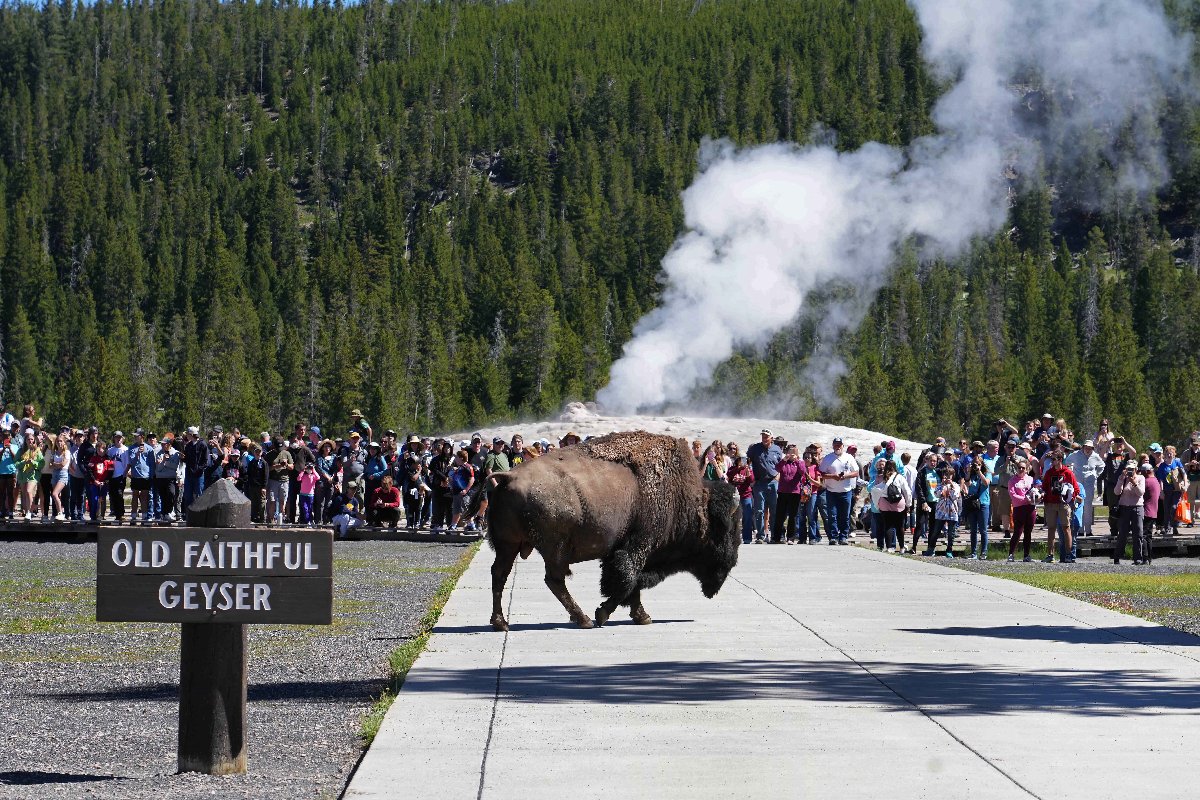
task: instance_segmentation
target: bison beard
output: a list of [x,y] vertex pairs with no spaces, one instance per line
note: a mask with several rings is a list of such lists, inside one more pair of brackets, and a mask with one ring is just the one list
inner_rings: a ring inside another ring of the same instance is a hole
[[546,564],[546,583],[579,627],[590,628],[594,624],[571,597],[565,583],[572,563],[601,559],[601,592],[606,598],[595,614],[597,624],[603,624],[619,604],[630,607],[632,620],[644,625],[652,622],[641,603],[640,591],[656,585],[670,575],[687,571],[697,578],[705,595],[713,598],[736,563],[741,538],[733,521],[739,506],[735,490],[727,484],[701,481],[694,457],[683,440],[641,431],[613,434],[527,461],[512,470],[489,478],[488,538],[496,554],[492,570],[493,610],[491,622],[496,631],[509,629],[501,605],[503,589],[518,554],[525,558],[536,548]]

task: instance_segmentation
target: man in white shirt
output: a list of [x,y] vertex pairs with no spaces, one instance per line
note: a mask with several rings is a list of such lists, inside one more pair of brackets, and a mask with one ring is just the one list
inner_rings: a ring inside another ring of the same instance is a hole
[[827,536],[830,545],[838,544],[847,545],[851,530],[850,514],[854,490],[859,476],[859,465],[854,457],[845,452],[842,437],[834,437],[831,452],[823,457],[819,469],[824,479],[828,512],[828,523]]
[[1094,516],[1094,501],[1097,489],[1097,482],[1105,467],[1105,461],[1095,452],[1093,440],[1086,440],[1080,449],[1070,454],[1066,459],[1066,465],[1071,468],[1081,488],[1082,512],[1082,523],[1078,524],[1078,513],[1072,515],[1073,535],[1091,536]]
[[108,449],[106,455],[113,463],[112,473],[107,483],[110,510],[118,523],[123,522],[125,514],[124,492],[127,482],[127,474],[129,463],[128,454],[129,450],[124,441],[124,434],[119,430],[113,432],[113,443]]

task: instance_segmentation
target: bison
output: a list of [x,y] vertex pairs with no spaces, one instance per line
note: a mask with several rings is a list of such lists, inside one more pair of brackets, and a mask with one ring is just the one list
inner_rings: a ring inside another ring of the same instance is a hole
[[642,605],[640,593],[676,573],[689,572],[697,578],[706,597],[714,597],[735,565],[741,537],[734,522],[740,506],[735,490],[725,483],[701,481],[694,457],[683,440],[641,431],[611,434],[525,462],[510,471],[489,477],[488,538],[496,554],[492,570],[493,609],[491,623],[495,631],[509,630],[502,608],[502,592],[518,553],[524,559],[536,548],[546,564],[545,582],[578,626],[591,629],[593,622],[577,604],[565,585],[572,563],[601,559],[601,592],[606,598],[595,612],[595,623],[603,626],[618,605],[628,606],[634,622],[647,625],[652,621]]

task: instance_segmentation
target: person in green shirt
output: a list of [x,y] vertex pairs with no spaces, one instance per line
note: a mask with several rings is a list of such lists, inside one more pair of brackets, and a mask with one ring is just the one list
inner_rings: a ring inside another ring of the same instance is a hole
[[39,484],[41,470],[44,465],[44,458],[36,436],[31,432],[26,435],[24,444],[17,459],[16,480],[22,503],[22,509],[26,520],[32,520],[36,490]]

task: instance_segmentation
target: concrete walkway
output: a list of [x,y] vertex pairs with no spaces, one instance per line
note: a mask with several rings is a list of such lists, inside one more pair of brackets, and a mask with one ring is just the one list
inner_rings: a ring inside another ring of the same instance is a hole
[[[681,798],[1038,798],[1181,797],[1192,792],[1200,734],[1200,639],[1020,584],[857,548],[749,546],[717,599],[705,600],[693,578],[678,575],[643,596],[655,624],[639,628],[623,616],[599,630],[576,630],[545,586],[537,555],[517,567],[506,594],[512,632],[503,635],[489,630],[491,551],[481,550],[447,605],[439,626],[346,791],[347,798]],[[568,584],[584,609],[598,605],[598,567],[582,564]]]

